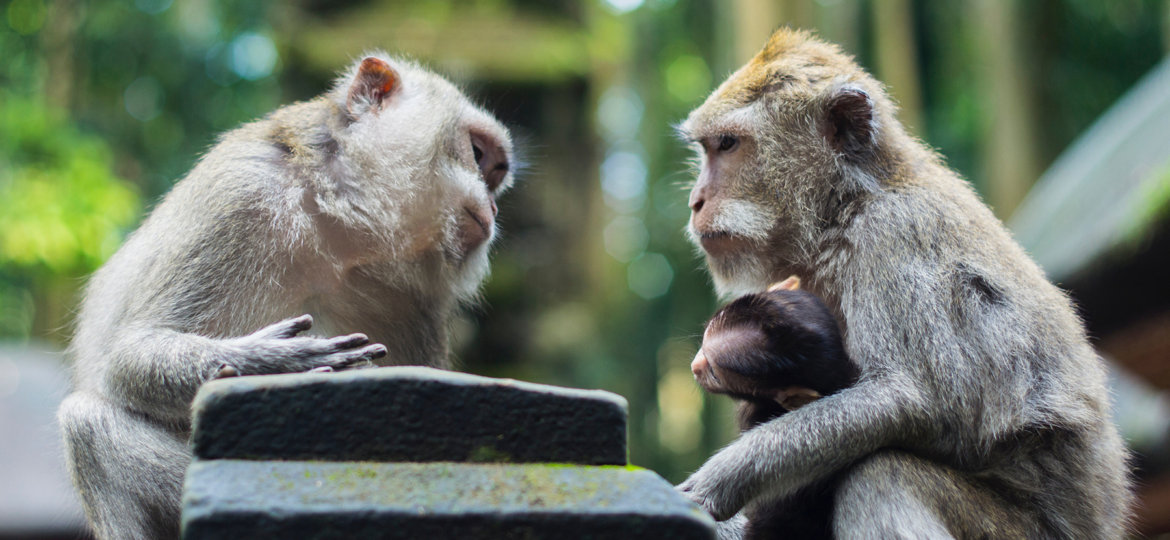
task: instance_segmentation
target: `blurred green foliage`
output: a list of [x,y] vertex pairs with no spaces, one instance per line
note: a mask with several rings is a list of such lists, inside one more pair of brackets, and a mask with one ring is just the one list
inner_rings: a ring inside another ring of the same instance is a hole
[[0,186],[0,266],[74,276],[95,269],[118,247],[127,228],[136,222],[140,205],[136,189],[112,174],[112,152],[100,138],[79,132],[61,111],[53,111],[39,99],[0,94],[0,178],[4,179]]
[[61,340],[68,335],[69,320],[83,277],[97,268],[114,251],[143,214],[142,206],[166,191],[214,139],[214,134],[272,110],[282,101],[275,45],[269,37],[268,2],[181,2],[174,6],[169,0],[107,1],[72,1],[17,0],[0,3],[0,137],[0,338]]

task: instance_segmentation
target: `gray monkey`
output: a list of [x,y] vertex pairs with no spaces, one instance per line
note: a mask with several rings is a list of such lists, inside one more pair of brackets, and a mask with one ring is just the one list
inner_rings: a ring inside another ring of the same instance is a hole
[[[410,62],[375,54],[350,67],[332,90],[315,99],[281,108],[265,118],[227,133],[172,190],[110,260],[89,280],[69,354],[74,364],[74,389],[58,410],[65,440],[68,466],[98,538],[177,538],[180,490],[189,455],[190,404],[201,383],[220,375],[245,375],[339,369],[368,363],[448,366],[447,321],[460,302],[471,301],[488,270],[488,247],[495,235],[496,198],[512,181],[512,147],[509,134],[492,116],[469,102],[451,83]],[[328,338],[353,329],[365,332]]]
[[720,533],[727,539],[742,534],[744,510],[798,493],[803,488],[835,477],[831,528],[835,537],[852,538],[1119,538],[1125,534],[1131,499],[1124,444],[1111,422],[1104,370],[1066,296],[1051,284],[970,188],[928,148],[905,132],[880,84],[837,48],[802,32],[783,29],[773,35],[762,51],[715,90],[679,129],[701,154],[701,172],[691,193],[689,235],[703,251],[718,291],[726,297],[759,290],[791,273],[803,276],[805,288],[824,299],[841,324],[846,353],[862,372],[856,384],[751,429],[711,458],[678,489],[723,522]]

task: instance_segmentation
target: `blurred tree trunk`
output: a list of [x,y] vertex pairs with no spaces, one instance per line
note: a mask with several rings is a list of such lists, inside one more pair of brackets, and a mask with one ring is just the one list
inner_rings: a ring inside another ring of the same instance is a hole
[[[773,31],[780,25],[786,25],[794,28],[809,29],[813,29],[815,20],[814,15],[814,2],[807,0],[780,0],[778,3],[780,8],[778,21],[772,29]],[[759,45],[762,46],[763,42]]]
[[44,89],[47,102],[56,107],[69,108],[72,104],[74,82],[73,45],[73,37],[79,21],[79,7],[75,0],[56,0],[49,7],[50,16],[46,17],[46,23],[41,35],[47,66],[47,72],[44,83]]
[[794,28],[813,29],[815,20],[815,11],[811,1],[805,0],[734,0],[732,6],[733,18],[731,22],[733,27],[731,33],[732,38],[733,62],[736,68],[744,64],[758,53],[766,43],[771,34],[784,25]]
[[732,40],[731,47],[734,52],[732,59],[733,69],[737,69],[760,51],[769,37],[783,21],[783,4],[789,3],[772,0],[734,0],[732,9],[733,15],[731,36]]
[[900,106],[899,118],[913,134],[921,136],[924,129],[915,34],[910,0],[886,0],[873,4],[874,14],[871,22],[873,26],[877,77],[888,86],[890,94]]
[[[594,37],[590,44],[592,67],[589,71],[589,110],[595,113],[591,119],[594,134],[604,133],[596,113],[603,97],[608,90],[625,87],[638,89],[637,66],[646,61],[644,47],[637,47],[637,17],[629,15],[614,15],[596,5],[586,10],[587,35]],[[642,348],[657,347],[657,341],[652,328],[645,328],[643,339],[628,341],[628,335],[614,335],[615,343],[625,342],[627,349],[614,354],[613,358],[636,358],[640,360],[626,365],[625,392],[619,392],[627,397],[630,414],[628,421],[630,462],[653,468],[663,465],[662,445],[658,437],[658,375],[654,352]],[[636,317],[634,310],[644,309],[645,305],[634,307],[626,303],[630,294],[627,278],[627,265],[607,256],[592,256],[587,286],[581,300],[592,308],[590,312],[608,314],[617,319]],[[597,177],[588,195],[589,216],[582,235],[584,248],[595,254],[605,254],[603,232],[617,213],[606,204],[603,191],[597,188]],[[600,151],[589,165],[591,171],[600,171],[606,153],[620,147],[619,143],[637,141],[644,128],[646,111],[633,132],[600,136],[596,146]],[[610,321],[601,321],[602,328]]]
[[1163,49],[1165,53],[1170,54],[1170,0],[1163,0],[1161,14],[1162,39]]
[[975,58],[982,104],[991,124],[983,132],[983,174],[986,179],[989,202],[996,214],[1002,219],[1009,217],[1039,174],[1033,116],[1034,109],[1025,64],[1028,51],[1020,39],[1016,3],[1002,0],[975,0],[968,4],[969,19],[975,27],[976,49],[985,52]]
[[857,55],[861,50],[858,33],[858,22],[861,17],[859,0],[839,0],[832,3],[826,3],[816,2],[815,7],[815,17],[816,25],[822,37],[840,45],[848,54]]

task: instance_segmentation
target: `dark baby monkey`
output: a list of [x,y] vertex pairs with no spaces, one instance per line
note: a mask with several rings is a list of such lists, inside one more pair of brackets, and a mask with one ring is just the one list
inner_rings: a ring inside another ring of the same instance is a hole
[[740,297],[718,311],[707,324],[701,348],[691,365],[696,381],[708,392],[728,395],[740,402],[740,429],[745,430],[853,384],[857,377],[857,369],[845,353],[836,320],[822,301],[813,294],[799,288],[799,278],[792,276],[763,292]]
[[[708,392],[728,395],[739,403],[739,428],[745,431],[820,398],[834,393],[855,383],[859,372],[845,352],[836,320],[822,301],[815,295],[799,288],[800,280],[793,276],[771,286],[764,292],[741,296],[718,311],[707,324],[702,345],[691,366],[697,382]],[[782,536],[797,538],[829,537],[833,479],[807,487],[791,497],[757,502],[745,511],[744,538],[772,538]]]

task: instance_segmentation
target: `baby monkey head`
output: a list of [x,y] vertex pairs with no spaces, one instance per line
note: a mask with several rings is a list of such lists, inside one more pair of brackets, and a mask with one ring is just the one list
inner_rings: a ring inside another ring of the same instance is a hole
[[707,324],[701,348],[691,365],[696,380],[705,390],[752,402],[773,402],[790,408],[848,386],[856,377],[856,370],[845,354],[835,319],[816,295],[799,289],[799,281],[793,276],[764,292],[742,296],[719,310]]
[[880,149],[893,107],[877,82],[836,46],[821,41],[804,32],[782,29],[776,32],[762,51],[719,86],[703,104],[692,112],[678,129],[698,153],[698,177],[688,200],[692,212],[688,227],[689,236],[706,257],[718,290],[725,296],[760,290],[785,274],[775,275],[774,269],[809,262],[817,233],[834,219],[839,208],[860,193],[878,188],[873,171],[883,165]]

